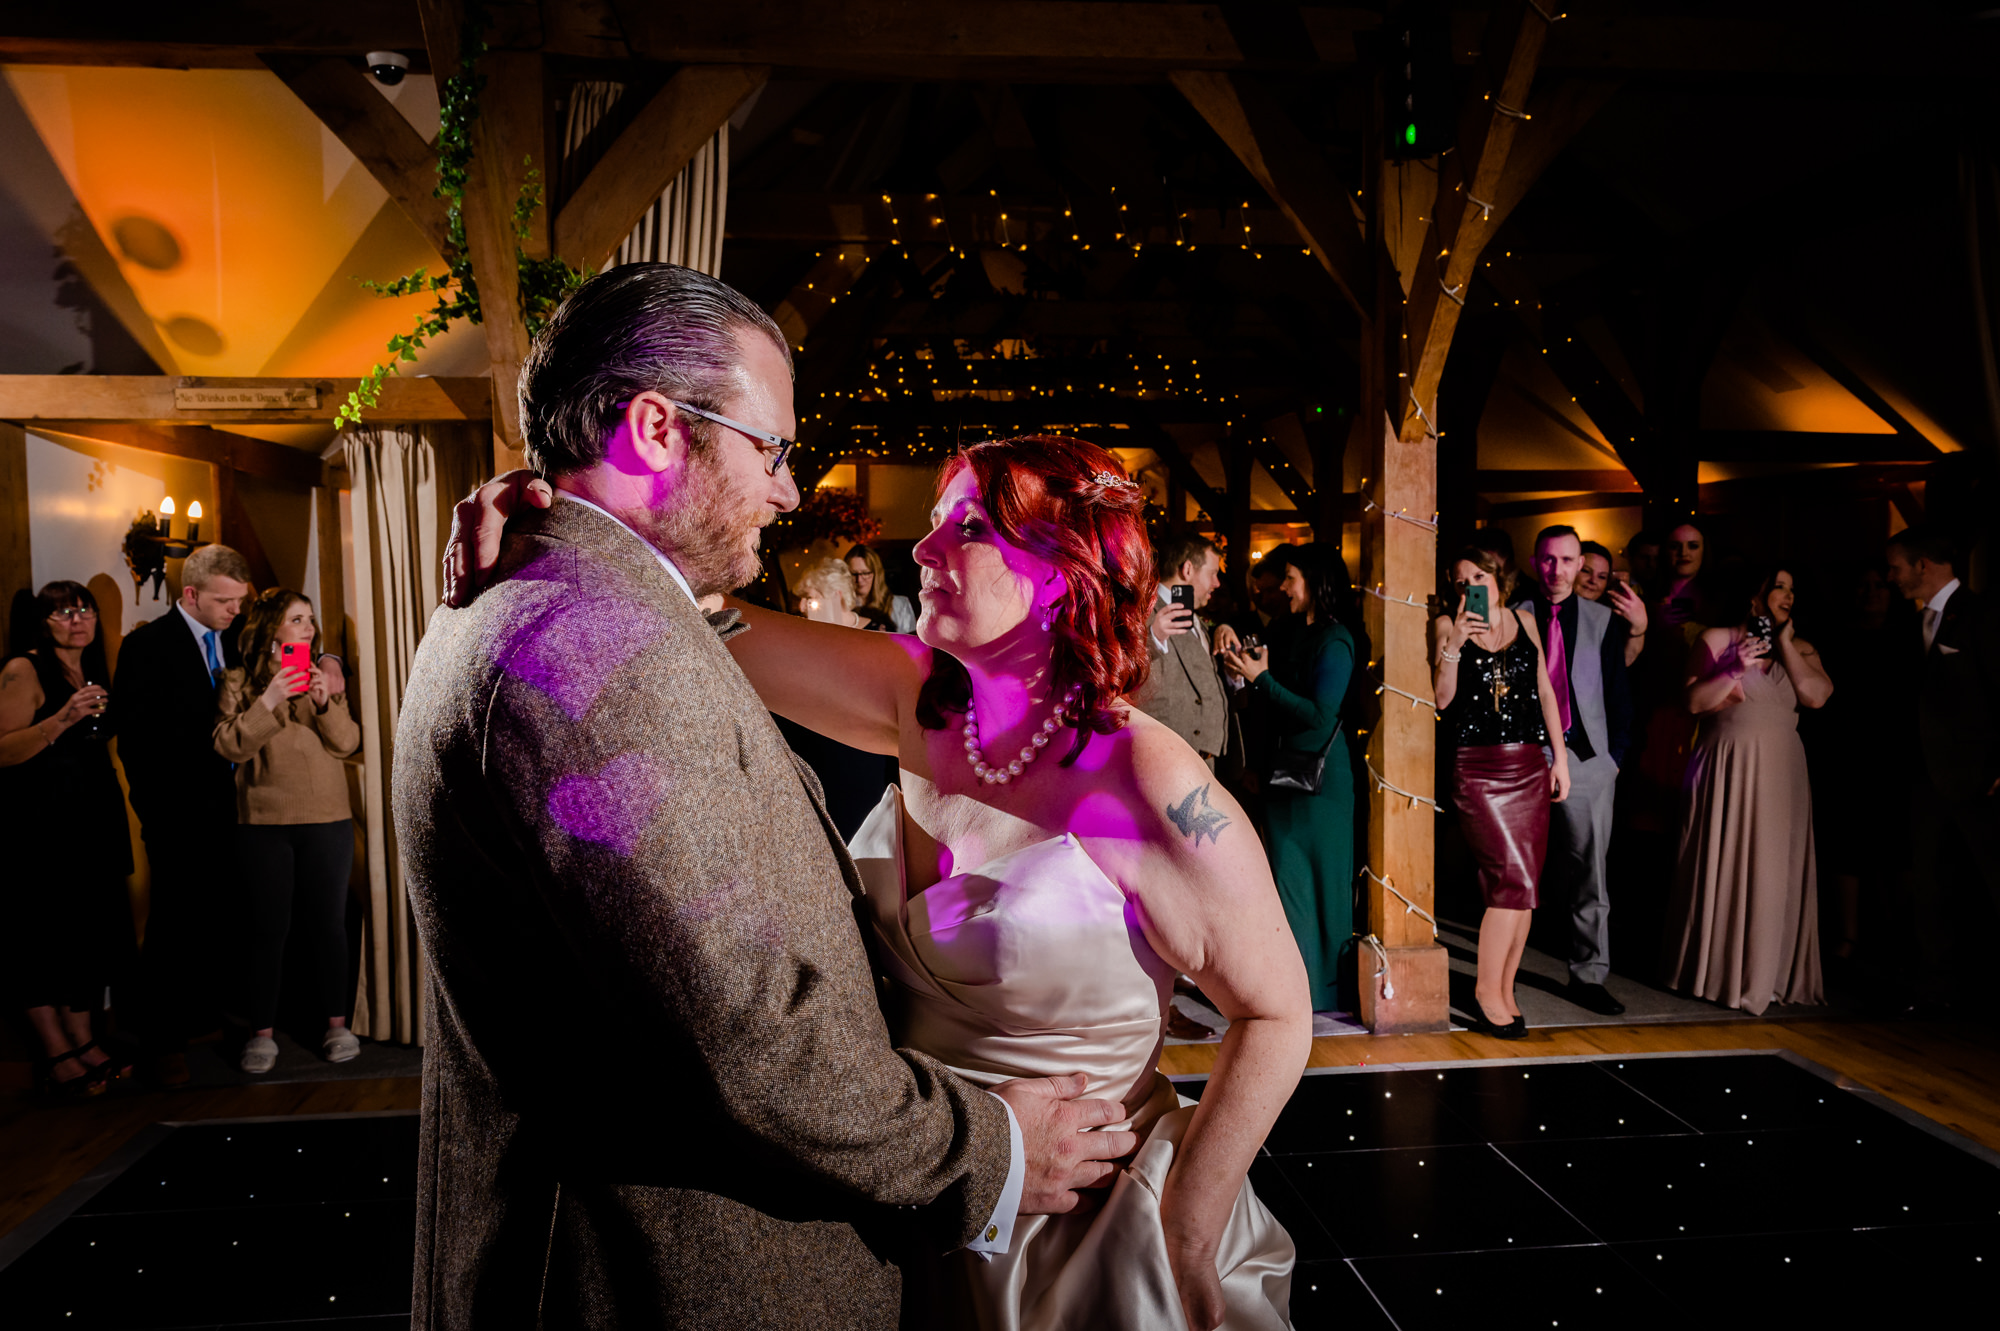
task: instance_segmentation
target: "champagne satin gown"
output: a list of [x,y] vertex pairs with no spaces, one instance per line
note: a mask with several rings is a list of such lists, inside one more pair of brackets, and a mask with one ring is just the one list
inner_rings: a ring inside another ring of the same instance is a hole
[[1825,1001],[1818,942],[1817,874],[1810,785],[1805,752],[1798,734],[1797,694],[1781,663],[1773,662],[1767,670],[1751,669],[1742,677],[1743,700],[1701,719],[1701,733],[1689,761],[1676,884],[1669,911],[1666,956],[1669,986],[1730,1007],[1761,1015],[1771,1003],[1818,1004]]
[[[986,1262],[962,1250],[941,1259],[933,1270],[909,1272],[921,1325],[999,1331],[1155,1331],[1186,1326],[1165,1248],[1159,1201],[1176,1149],[1194,1111],[1156,1070],[1175,971],[1156,956],[1132,920],[1126,898],[1067,833],[942,880],[906,900],[901,791],[892,785],[849,846],[865,887],[877,958],[895,987],[888,1013],[894,1042],[935,1056],[976,1085],[1081,1071],[1090,1079],[1086,1095],[1123,1101],[1142,1145],[1097,1212],[1022,1218],[1007,1252]],[[1218,1258],[1230,1331],[1279,1331],[1290,1326],[1287,1311],[1295,1247],[1245,1179],[1220,1244]]]

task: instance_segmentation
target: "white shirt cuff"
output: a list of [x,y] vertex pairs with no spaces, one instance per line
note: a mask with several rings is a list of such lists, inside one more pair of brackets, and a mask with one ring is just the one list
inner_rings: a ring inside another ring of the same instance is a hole
[[966,1250],[975,1253],[984,1261],[990,1261],[992,1254],[1009,1252],[1012,1234],[1017,1221],[1025,1179],[1025,1157],[1022,1135],[1013,1111],[1004,1099],[996,1096],[1006,1113],[1010,1137],[1010,1164],[1004,1187],[996,1208],[977,1238],[965,1245]]
[[1170,643],[1163,637],[1149,633],[1149,639],[1155,655],[1165,657],[1171,653]]

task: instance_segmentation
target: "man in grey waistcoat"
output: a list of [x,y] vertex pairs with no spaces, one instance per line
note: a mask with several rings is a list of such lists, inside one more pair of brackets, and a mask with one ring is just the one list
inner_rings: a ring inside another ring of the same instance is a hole
[[[1216,759],[1230,752],[1231,716],[1228,691],[1218,668],[1209,639],[1194,611],[1206,606],[1220,582],[1221,553],[1210,539],[1196,534],[1165,537],[1155,554],[1159,601],[1149,624],[1150,663],[1147,679],[1131,700],[1135,706],[1181,736],[1215,770]],[[1175,585],[1191,588],[1193,609],[1176,605],[1170,596]]]
[[861,885],[810,770],[796,760],[721,639],[742,629],[734,614],[703,615],[697,598],[743,586],[757,574],[760,528],[799,500],[785,460],[796,425],[786,339],[757,305],[716,280],[672,264],[627,264],[584,283],[537,338],[520,375],[521,420],[530,462],[555,492],[505,531],[490,587],[467,607],[438,610],[414,659],[393,757],[395,829],[428,971],[413,1327],[895,1328],[902,1251],[1006,1250],[1017,1215],[1072,1209],[1075,1186],[1104,1179],[1133,1134],[1081,1131],[1122,1118],[1119,1106],[1076,1099],[1082,1078],[1045,1078],[980,1090],[923,1053],[892,1048],[854,912]]
[[1626,667],[1628,623],[1604,605],[1575,594],[1582,559],[1581,540],[1573,527],[1561,525],[1544,529],[1536,539],[1532,568],[1536,585],[1529,599],[1536,615],[1569,756],[1572,785],[1568,800],[1552,806],[1545,874],[1555,887],[1548,900],[1569,905],[1571,912],[1568,999],[1599,1015],[1619,1015],[1625,1008],[1606,988],[1610,965],[1607,859],[1612,828],[1617,776],[1631,726]]

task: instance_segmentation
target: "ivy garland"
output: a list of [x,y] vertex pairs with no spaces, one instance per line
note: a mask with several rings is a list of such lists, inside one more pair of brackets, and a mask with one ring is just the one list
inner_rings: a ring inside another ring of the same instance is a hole
[[[447,231],[446,272],[431,276],[424,267],[386,284],[362,279],[361,286],[385,298],[434,293],[437,302],[419,316],[411,333],[393,335],[386,344],[392,359],[374,366],[350,394],[333,421],[336,429],[361,422],[363,410],[378,406],[384,381],[457,320],[483,324],[480,296],[466,238],[463,208],[472,155],[471,130],[480,113],[479,99],[487,81],[476,66],[489,48],[484,37],[487,19],[483,5],[469,4],[460,37],[459,71],[441,83],[436,196],[446,203]],[[559,304],[590,275],[555,257],[533,260],[522,247],[529,235],[531,219],[544,202],[540,173],[529,156],[522,163],[528,168],[512,212],[520,308],[530,338],[536,335]]]

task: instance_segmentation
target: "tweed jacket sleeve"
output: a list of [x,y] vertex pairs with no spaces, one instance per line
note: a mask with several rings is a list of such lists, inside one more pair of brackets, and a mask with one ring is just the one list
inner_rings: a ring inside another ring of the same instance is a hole
[[711,1101],[726,1138],[684,1144],[713,1170],[737,1168],[793,1178],[859,1201],[899,1206],[930,1205],[924,1230],[941,1250],[973,1238],[996,1206],[1008,1171],[1010,1134],[1003,1106],[926,1055],[892,1048],[853,911],[860,885],[808,772],[798,763],[711,625],[637,540],[600,515],[564,504],[537,525],[546,535],[514,554],[528,561],[508,585],[517,611],[489,624],[485,694],[473,698],[481,782],[521,855],[559,941],[640,1043],[633,1056],[684,1064],[691,1095]]

